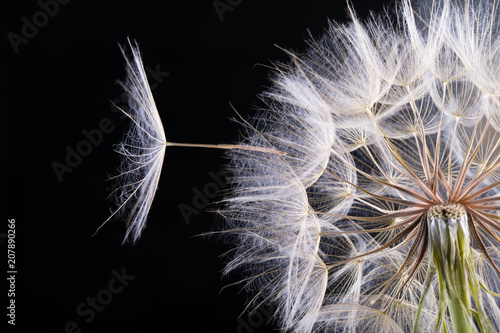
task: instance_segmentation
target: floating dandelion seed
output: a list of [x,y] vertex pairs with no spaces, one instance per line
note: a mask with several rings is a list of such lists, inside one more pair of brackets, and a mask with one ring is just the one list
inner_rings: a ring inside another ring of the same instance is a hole
[[100,228],[114,216],[119,213],[127,212],[127,230],[125,239],[131,238],[133,242],[137,241],[144,226],[156,192],[162,168],[167,142],[162,122],[157,110],[142,62],[137,43],[133,46],[129,40],[132,57],[128,59],[123,48],[120,48],[126,60],[127,81],[120,83],[128,97],[129,112],[119,108],[122,112],[130,118],[131,124],[123,142],[118,145],[116,151],[122,155],[122,162],[119,175],[115,177],[121,185],[115,189],[118,207],[114,212],[99,228]]
[[122,161],[119,174],[111,178],[117,180],[118,187],[113,191],[116,198],[117,208],[107,220],[103,222],[96,232],[116,215],[126,214],[127,230],[124,241],[130,238],[132,244],[138,240],[144,228],[158,185],[167,146],[227,149],[242,149],[250,151],[259,151],[273,154],[284,155],[284,152],[271,148],[252,146],[224,144],[207,144],[177,143],[167,141],[163,125],[152,94],[143,65],[138,44],[129,40],[129,46],[132,53],[131,58],[127,57],[124,48],[120,48],[125,59],[127,76],[125,82],[119,82],[128,97],[129,112],[117,107],[122,112],[131,120],[130,128],[126,134],[124,141],[118,145],[116,151],[122,155]]
[[[374,17],[363,24],[351,10],[352,23],[345,25],[331,24],[328,33],[319,41],[311,41],[309,51],[302,55],[291,54],[291,63],[276,66],[273,88],[262,95],[266,106],[255,120],[255,127],[248,125],[242,145],[214,147],[230,149],[230,168],[233,173],[232,192],[224,199],[225,205],[220,213],[227,219],[222,232],[237,244],[225,271],[241,270],[247,277],[242,283],[254,294],[250,306],[272,301],[276,307],[276,319],[284,330],[303,332],[319,331],[340,332],[424,332],[444,331],[465,332],[497,332],[500,328],[499,292],[500,200],[500,102],[497,91],[500,86],[500,28],[495,4],[485,2],[454,4],[447,0],[435,2],[425,15],[414,12],[408,0],[399,5],[397,17]],[[130,142],[121,149],[130,164],[123,172],[142,170],[122,187],[124,204],[134,199],[131,229],[135,240],[142,228],[156,188],[166,141],[157,131],[161,124],[136,51],[128,76],[145,78],[125,86],[138,106]]]

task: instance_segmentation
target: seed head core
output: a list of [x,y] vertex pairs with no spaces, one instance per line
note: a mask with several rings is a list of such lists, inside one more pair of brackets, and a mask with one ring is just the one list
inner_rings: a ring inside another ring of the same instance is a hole
[[428,211],[428,217],[431,219],[439,219],[444,221],[452,219],[456,220],[463,216],[467,214],[465,207],[463,205],[455,203],[450,204],[445,204],[432,206]]

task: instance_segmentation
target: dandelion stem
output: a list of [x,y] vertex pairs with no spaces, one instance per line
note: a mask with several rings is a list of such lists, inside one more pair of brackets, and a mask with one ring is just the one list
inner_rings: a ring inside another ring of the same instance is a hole
[[[472,313],[470,310],[471,306],[470,301],[470,294],[468,288],[468,284],[466,283],[467,275],[465,271],[457,268],[453,275],[455,276],[460,275],[460,281],[455,281],[455,289],[460,292],[457,296],[461,298],[457,299],[458,300],[449,299],[448,306],[454,332],[461,333],[466,333],[477,332],[473,327]],[[464,311],[467,309],[469,311]]]
[[[454,332],[461,333],[478,332],[473,315],[475,315],[481,332],[489,332],[490,324],[484,314],[479,283],[474,271],[470,246],[470,238],[468,225],[468,216],[464,207],[458,204],[433,206],[428,214],[428,222],[431,254],[429,265],[429,272],[435,268],[438,274],[440,303],[439,312],[439,317],[444,318],[446,309],[448,309]],[[478,311],[472,310],[471,291],[475,302]],[[417,317],[418,318],[423,300],[422,298]],[[439,319],[437,325],[441,324]]]

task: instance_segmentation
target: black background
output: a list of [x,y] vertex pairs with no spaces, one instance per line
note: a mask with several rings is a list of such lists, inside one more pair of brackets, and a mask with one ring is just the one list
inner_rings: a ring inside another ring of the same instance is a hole
[[[251,317],[245,309],[246,294],[230,284],[238,281],[239,276],[220,277],[225,260],[220,257],[229,248],[219,240],[195,236],[213,229],[215,214],[203,211],[186,220],[178,210],[181,203],[193,206],[194,188],[203,191],[205,185],[211,183],[210,172],[218,173],[226,162],[222,151],[172,147],[168,149],[159,187],[146,229],[137,245],[121,245],[126,227],[121,220],[110,221],[95,237],[90,236],[108,216],[114,205],[107,198],[111,184],[105,180],[116,172],[118,157],[112,146],[120,141],[127,124],[113,109],[110,101],[119,100],[121,91],[115,80],[124,78],[124,62],[118,47],[129,37],[139,41],[145,65],[168,73],[153,91],[169,140],[179,142],[228,143],[237,141],[239,125],[228,119],[235,117],[229,102],[247,119],[260,103],[256,96],[269,85],[268,77],[270,61],[285,61],[288,57],[276,46],[304,51],[309,30],[312,36],[319,36],[327,26],[327,19],[347,22],[346,2],[341,0],[281,1],[220,0],[233,8],[219,16],[212,1],[71,1],[60,5],[27,41],[19,45],[17,54],[8,38],[10,32],[22,37],[23,16],[32,24],[43,7],[36,1],[5,1],[0,8],[2,104],[2,154],[4,186],[4,215],[0,230],[2,274],[7,271],[7,219],[16,219],[16,327],[7,325],[7,283],[2,284],[2,332],[62,332],[73,323],[82,332],[262,332],[274,330],[265,307]],[[113,126],[71,172],[58,179],[52,165],[56,161],[65,165],[67,146],[74,149],[86,139],[82,131],[95,129],[106,117]],[[76,307],[99,295],[104,295],[113,276],[112,269],[135,277],[92,318],[78,313]],[[367,17],[369,9],[379,12],[383,2],[354,0],[353,6],[361,17]]]

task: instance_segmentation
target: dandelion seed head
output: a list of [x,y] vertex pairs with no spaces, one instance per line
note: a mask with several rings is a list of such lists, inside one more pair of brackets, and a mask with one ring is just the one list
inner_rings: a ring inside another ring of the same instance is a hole
[[[240,270],[246,278],[242,281],[252,295],[250,306],[266,302],[276,304],[276,321],[283,329],[301,332],[321,331],[350,332],[407,332],[416,329],[421,332],[457,328],[455,314],[473,310],[480,314],[473,320],[471,314],[466,325],[499,331],[500,311],[497,304],[499,235],[500,143],[497,91],[500,54],[495,4],[476,2],[456,4],[443,0],[419,11],[407,1],[398,4],[398,17],[375,16],[363,23],[351,12],[352,22],[345,25],[331,23],[323,38],[309,41],[308,52],[292,55],[289,63],[276,65],[272,88],[262,95],[264,106],[242,138],[243,145],[270,148],[286,152],[285,156],[256,151],[237,150],[229,152],[233,183],[221,213],[227,219],[223,232],[236,244],[225,272]],[[456,278],[469,276],[469,284],[474,285],[470,300],[452,305],[453,301],[464,297],[453,284],[439,283],[433,274],[445,276],[447,268]],[[456,254],[465,258],[462,275],[451,269]],[[446,301],[450,304],[450,315],[441,309]]]

